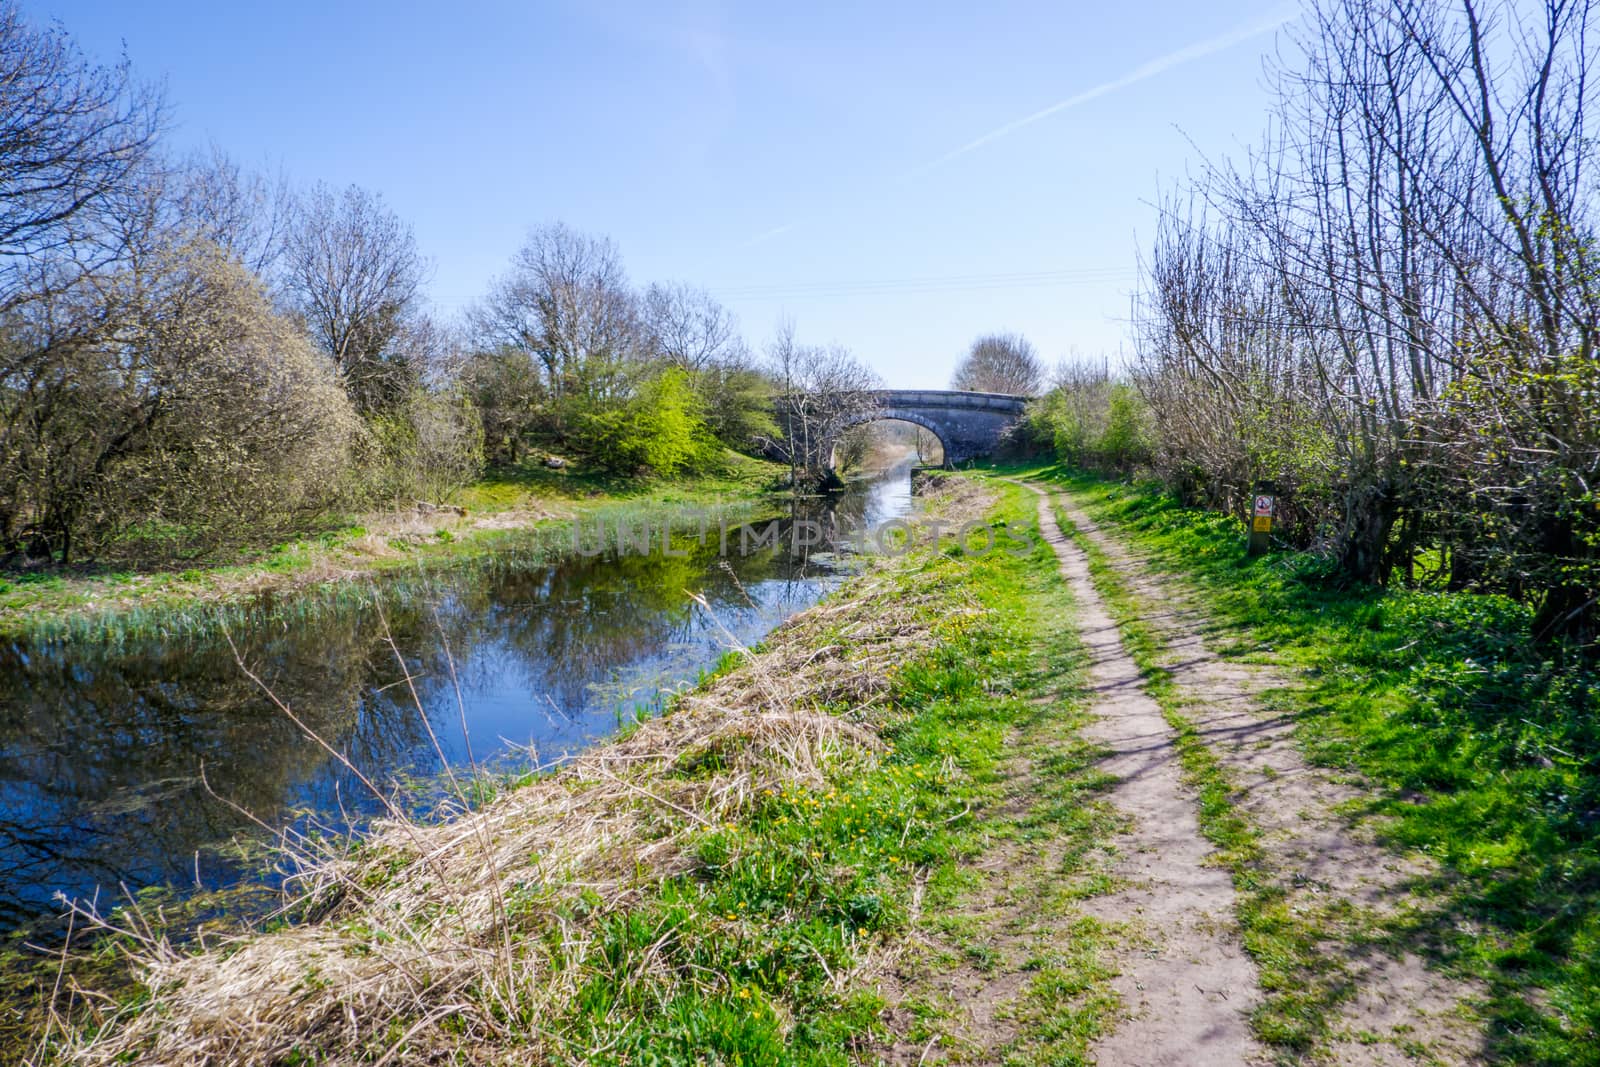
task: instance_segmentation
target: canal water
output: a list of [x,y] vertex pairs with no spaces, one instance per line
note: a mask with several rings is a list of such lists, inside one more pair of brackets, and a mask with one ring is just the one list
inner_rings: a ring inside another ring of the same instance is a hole
[[[765,519],[745,530],[711,520],[678,532],[664,553],[658,531],[646,553],[631,532],[591,524],[579,527],[576,550],[524,559],[516,553],[417,580],[383,577],[361,596],[329,599],[312,610],[234,614],[226,635],[202,626],[190,636],[104,639],[83,636],[0,645],[0,932],[28,927],[61,910],[56,893],[110,905],[149,887],[220,889],[252,875],[229,842],[260,837],[257,819],[274,826],[347,830],[381,809],[361,776],[414,810],[433,803],[443,768],[476,765],[504,773],[552,763],[606,737],[715,665],[733,637],[749,645],[838,583],[851,558],[835,543],[812,544],[816,531],[853,531],[880,525],[911,510],[909,471],[901,466],[836,497],[794,505],[773,545]],[[348,768],[298,726],[240,668],[237,656],[303,724],[349,760]],[[714,619],[689,597],[703,595]]]

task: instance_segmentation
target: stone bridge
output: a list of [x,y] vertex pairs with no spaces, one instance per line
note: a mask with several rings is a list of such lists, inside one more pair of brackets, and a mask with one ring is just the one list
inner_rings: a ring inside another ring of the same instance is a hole
[[[940,439],[947,466],[989,455],[997,448],[1003,433],[1021,419],[1028,398],[1018,395],[948,390],[884,390],[875,394],[877,406],[839,427],[840,431],[868,422],[884,420],[902,420],[925,428]],[[780,426],[783,421],[780,402]]]

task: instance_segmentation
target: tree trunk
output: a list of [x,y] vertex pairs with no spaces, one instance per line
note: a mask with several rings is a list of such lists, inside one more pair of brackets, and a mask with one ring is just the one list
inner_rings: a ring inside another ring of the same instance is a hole
[[1366,584],[1382,584],[1387,580],[1390,557],[1385,550],[1396,515],[1395,499],[1391,488],[1384,484],[1354,486],[1346,491],[1344,525],[1338,546],[1338,568],[1341,576],[1351,581]]

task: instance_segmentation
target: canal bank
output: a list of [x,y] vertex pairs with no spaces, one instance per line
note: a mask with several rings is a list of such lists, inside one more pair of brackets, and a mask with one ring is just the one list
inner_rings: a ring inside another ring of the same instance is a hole
[[301,833],[345,833],[395,809],[427,818],[452,805],[448,774],[497,780],[553,765],[662,705],[716,664],[730,643],[750,644],[834,587],[855,564],[835,543],[841,534],[899,518],[910,510],[909,479],[902,467],[835,498],[792,501],[781,515],[742,525],[751,509],[611,508],[476,560],[382,575],[313,594],[263,596],[235,611],[216,610],[201,627],[16,640],[0,647],[0,788],[7,814],[0,826],[0,934],[58,913],[57,896],[106,901],[160,890],[168,899],[203,898],[253,880],[260,824]]
[[87,565],[65,570],[37,569],[0,573],[0,639],[133,634],[202,629],[231,614],[249,615],[262,601],[338,595],[340,588],[388,574],[445,567],[512,552],[559,552],[572,525],[586,521],[620,521],[681,511],[755,514],[765,510],[786,511],[792,496],[784,486],[788,468],[729,452],[723,472],[670,480],[602,478],[569,468],[521,467],[500,471],[452,494],[446,503],[406,502],[404,506],[353,516],[233,559],[153,566]]
[[[446,825],[393,821],[356,851],[314,862],[308,921],[179,953],[129,941],[143,983],[135,1006],[89,1012],[57,1035],[56,1062],[427,1062],[437,1054],[477,1062],[685,1060],[714,1053],[724,1062],[840,1062],[873,1046],[918,1039],[917,1017],[895,1014],[897,969],[932,918],[958,919],[972,880],[962,865],[1002,835],[1052,841],[1054,885],[1094,892],[1088,844],[1101,831],[1090,754],[1071,739],[1075,646],[1049,548],[1024,536],[1025,550],[963,552],[947,534],[935,551],[922,537],[906,554],[880,557],[819,606],[801,613],[660,716]],[[1029,1018],[1075,1021],[1067,1036],[1024,1025],[1008,1039],[1035,1048],[1093,1030],[1110,1008],[1095,996],[1094,937],[1077,932],[1068,951],[1041,956],[1041,980],[1018,1003]],[[1016,535],[1031,525],[1031,501],[960,479],[938,479],[927,510],[950,529],[983,518]],[[1018,749],[1049,774],[1048,788],[1024,805],[1012,800]],[[1059,909],[1040,949],[1067,945],[1069,913]]]

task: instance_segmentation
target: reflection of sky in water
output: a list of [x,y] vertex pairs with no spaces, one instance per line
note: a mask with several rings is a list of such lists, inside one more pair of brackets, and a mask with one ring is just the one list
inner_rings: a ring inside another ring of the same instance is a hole
[[[476,760],[503,770],[526,762],[529,748],[542,763],[580,749],[715,663],[731,642],[749,645],[839,581],[829,554],[808,562],[774,550],[740,556],[734,536],[724,565],[713,535],[705,546],[675,541],[688,558],[608,554],[595,558],[464,570],[424,595],[380,587],[379,602],[330,607],[300,620],[233,628],[243,657],[303,721],[377,783],[441,770],[429,728],[452,766],[466,764],[463,717]],[[352,776],[288,721],[239,670],[227,642],[217,637],[104,645],[82,641],[0,647],[0,928],[49,910],[55,889],[82,896],[95,888],[193,882],[197,861],[203,881],[216,885],[232,875],[210,848],[249,827],[235,805],[270,820],[307,808],[331,826],[372,813],[376,806]],[[802,514],[842,533],[907,513],[910,485],[904,471]],[[688,592],[704,594],[716,619],[693,604]],[[408,675],[427,714],[426,724],[411,697]]]
[[[530,662],[522,652],[499,639],[479,644],[458,667],[464,701],[470,708],[470,729],[475,740],[474,754],[532,748],[541,763],[577,749],[615,730],[621,716],[636,708],[654,709],[662,688],[670,689],[692,680],[735,641],[744,646],[755,642],[790,614],[815,601],[833,580],[821,576],[755,581],[744,587],[750,602],[726,601],[714,606],[715,621],[696,607],[679,619],[663,620],[655,650],[619,663],[605,663],[597,659],[583,663]],[[600,616],[629,608],[602,596],[593,598],[582,610]],[[430,687],[423,701],[454,700],[453,693],[444,687]],[[567,610],[565,605],[528,604],[520,610],[531,616],[550,610]],[[465,759],[460,737],[448,739],[451,759]],[[555,677],[557,669],[568,671],[566,677]]]

